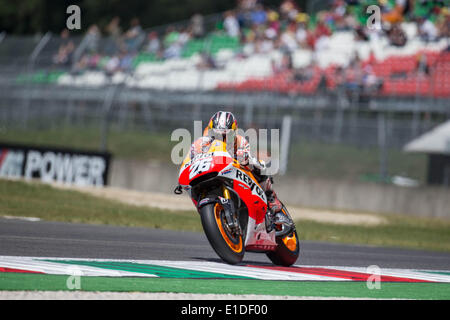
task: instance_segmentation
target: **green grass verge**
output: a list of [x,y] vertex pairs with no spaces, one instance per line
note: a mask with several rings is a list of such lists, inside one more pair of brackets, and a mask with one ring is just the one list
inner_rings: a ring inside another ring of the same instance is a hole
[[45,220],[78,223],[118,225],[193,231],[201,231],[201,224],[197,213],[180,211],[176,212],[152,208],[129,205],[115,201],[92,196],[81,192],[59,189],[36,182],[13,181],[0,179],[0,216],[24,216],[41,218]]
[[[260,294],[320,297],[374,298],[388,299],[392,298],[407,299],[450,299],[450,284],[446,283],[381,283],[381,289],[368,290],[365,282],[312,282],[249,280],[184,279],[144,278],[126,277],[122,278],[106,277],[80,277],[80,286],[82,291],[149,292],[162,292],[212,294]],[[0,273],[0,290],[33,290],[68,291],[67,284],[68,276],[59,275]]]
[[[202,232],[202,226],[197,213],[193,211],[178,212],[124,204],[117,201],[96,197],[80,192],[55,188],[41,183],[5,180],[0,179],[0,215],[37,217],[45,220],[54,221],[146,227],[179,230]],[[341,225],[303,220],[296,221],[299,236],[301,240],[323,241],[381,246],[387,246],[450,252],[450,221],[442,220],[395,216],[382,216],[387,220],[386,224],[370,226]]]

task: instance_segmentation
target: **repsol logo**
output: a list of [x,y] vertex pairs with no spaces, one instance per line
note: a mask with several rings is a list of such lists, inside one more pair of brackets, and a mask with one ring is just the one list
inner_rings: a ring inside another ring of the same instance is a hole
[[249,187],[253,194],[254,190],[258,196],[265,200],[265,195],[263,190],[247,175],[241,171],[240,170],[236,170],[236,179],[237,179],[243,182]]

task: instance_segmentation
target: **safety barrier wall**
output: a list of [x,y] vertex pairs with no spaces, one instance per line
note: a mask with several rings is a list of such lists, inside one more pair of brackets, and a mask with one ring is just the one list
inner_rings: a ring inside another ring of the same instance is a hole
[[[450,219],[450,188],[430,187],[402,187],[382,184],[302,177],[291,178],[286,177],[275,177],[274,187],[281,199],[287,204],[315,208],[321,208],[350,211],[396,214],[425,217],[429,217]],[[156,162],[134,161],[115,159],[112,164],[112,169],[110,178],[111,186],[146,191],[171,193],[177,183],[178,166]]]

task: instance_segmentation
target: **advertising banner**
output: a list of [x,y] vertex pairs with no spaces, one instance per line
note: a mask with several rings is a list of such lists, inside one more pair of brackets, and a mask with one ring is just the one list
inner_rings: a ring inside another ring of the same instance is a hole
[[56,182],[69,185],[84,186],[105,186],[108,182],[108,171],[111,158],[111,154],[62,148],[24,146],[26,145],[6,144],[0,142],[0,177],[34,179],[39,179],[43,182]]

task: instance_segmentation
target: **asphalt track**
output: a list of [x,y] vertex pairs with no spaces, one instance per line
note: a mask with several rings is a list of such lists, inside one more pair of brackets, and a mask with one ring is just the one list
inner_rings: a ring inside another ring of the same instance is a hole
[[[166,230],[102,225],[93,225],[39,221],[34,222],[0,218],[0,255],[16,256],[90,258],[105,259],[140,259],[169,260],[220,261],[202,233],[184,232]],[[301,246],[301,256],[295,265],[343,266],[366,267],[372,265],[376,265],[382,268],[398,268],[446,270],[450,269],[450,253],[424,251],[340,244],[320,242],[302,241]],[[243,263],[264,264],[270,262],[264,254],[246,253]]]

